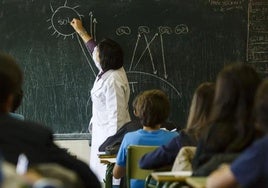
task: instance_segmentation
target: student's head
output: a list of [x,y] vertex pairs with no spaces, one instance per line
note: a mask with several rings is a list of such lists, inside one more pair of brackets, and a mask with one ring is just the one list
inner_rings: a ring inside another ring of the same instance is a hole
[[123,65],[123,51],[120,45],[114,41],[106,38],[99,42],[99,43],[96,48],[98,52],[99,57],[99,61],[103,72],[107,71],[111,69],[115,70],[121,68]]
[[193,95],[189,112],[187,124],[185,131],[189,134],[193,136],[197,139],[201,136],[202,132],[201,130],[205,127],[210,114],[215,91],[215,83],[205,82],[198,86]]
[[264,80],[259,87],[256,94],[255,101],[256,122],[257,128],[260,129],[266,133],[267,135],[268,131],[268,94],[268,80]]
[[136,115],[140,120],[142,125],[148,127],[154,128],[158,125],[164,122],[168,118],[170,109],[170,104],[167,96],[164,92],[160,90],[155,89],[153,90],[148,90],[141,93],[134,99],[135,103],[134,110],[136,114]]
[[6,113],[11,110],[13,104],[13,100],[15,93],[17,93],[22,87],[23,74],[21,70],[14,59],[10,56],[6,54],[0,53],[0,113]]
[[261,80],[255,70],[250,66],[245,64],[236,63],[225,66],[218,75],[216,83],[216,89],[215,94],[210,121],[211,124],[215,124],[225,128],[223,129],[221,135],[234,134],[238,135],[229,141],[226,151],[233,152],[240,151],[250,144],[256,135],[256,130],[254,126],[253,107],[254,103],[254,99],[256,92],[258,86]]
[[237,123],[241,125],[249,123],[248,121],[250,120],[252,114],[252,110],[254,102],[254,97],[258,86],[261,80],[255,70],[250,66],[245,64],[239,63],[233,63],[235,64],[230,64],[223,68],[218,75],[216,83],[216,88],[214,101],[212,113],[212,119],[218,121],[227,121]]

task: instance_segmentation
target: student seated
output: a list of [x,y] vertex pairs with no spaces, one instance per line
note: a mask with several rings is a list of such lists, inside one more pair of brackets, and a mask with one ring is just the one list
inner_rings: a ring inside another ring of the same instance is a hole
[[268,80],[266,80],[259,87],[255,98],[256,126],[262,129],[267,135],[256,141],[247,149],[230,165],[225,165],[221,167],[210,175],[207,180],[207,188],[221,187],[224,188],[224,187],[228,188],[241,186],[242,187],[268,187],[268,165],[267,161],[268,157],[268,115]]
[[200,85],[195,91],[192,100],[190,109],[186,128],[184,130],[180,131],[179,135],[174,138],[168,143],[159,147],[154,151],[144,155],[139,162],[140,168],[147,169],[153,169],[160,168],[166,166],[171,166],[174,162],[178,153],[183,146],[196,146],[197,141],[202,133],[203,130],[206,124],[204,124],[208,117],[210,113],[211,108],[212,100],[214,96],[215,84],[206,82]]
[[[113,135],[109,137],[103,142],[99,148],[100,153],[101,152],[105,152],[112,155],[117,154],[117,153],[122,142],[123,138],[126,133],[135,131],[139,129],[142,129],[143,127],[138,117],[137,118],[137,114],[134,110],[134,116],[135,116],[133,120],[125,124],[118,130],[117,130],[116,134]],[[161,123],[161,128],[169,130],[169,131],[176,130],[178,131],[174,124],[164,121],[166,122]],[[135,108],[137,102],[137,98],[135,98],[132,103],[133,110]]]
[[207,125],[208,128],[200,139],[198,143],[196,152],[192,164],[194,176],[207,176],[212,171],[216,169],[221,163],[233,161],[237,156],[255,140],[256,136],[256,131],[253,125],[253,115],[252,111],[254,102],[255,93],[260,82],[261,81],[256,71],[251,66],[241,63],[234,63],[226,66],[220,71],[217,77],[216,83],[215,96],[213,102],[211,114],[208,120]]
[[23,73],[12,57],[0,53],[0,149],[5,160],[15,165],[17,164],[19,155],[23,153],[29,159],[29,166],[45,163],[56,163],[66,168],[75,172],[81,179],[85,187],[88,188],[94,187],[99,188],[100,185],[96,177],[86,164],[70,155],[64,150],[58,147],[54,142],[52,133],[48,128],[33,122],[17,120],[9,115],[13,105],[15,93],[22,88],[23,78]]
[[[117,179],[124,177],[126,173],[126,167],[127,149],[129,145],[140,145],[159,146],[168,142],[178,134],[177,132],[171,132],[166,130],[160,129],[162,123],[168,118],[170,107],[169,101],[167,95],[163,91],[159,90],[149,90],[141,93],[136,97],[137,102],[134,110],[141,122],[144,128],[133,132],[127,133],[124,137],[117,156],[116,163],[113,170],[113,176]],[[144,181],[140,180],[136,180],[132,179],[131,182],[131,188],[137,188],[144,187]]]

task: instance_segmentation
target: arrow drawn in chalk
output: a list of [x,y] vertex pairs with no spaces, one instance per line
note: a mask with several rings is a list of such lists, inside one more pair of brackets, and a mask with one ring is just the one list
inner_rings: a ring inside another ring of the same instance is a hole
[[94,18],[93,21],[94,28],[93,26],[94,30],[94,32],[93,37],[95,42],[97,40],[96,31],[96,27],[97,23],[98,23],[96,18]]
[[[148,50],[151,61],[152,67],[153,69],[153,73],[156,74],[157,73],[157,69],[156,71],[155,67],[152,55],[150,48],[149,46],[148,49]],[[145,34],[144,33],[144,37],[147,45],[148,45],[148,40]]]
[[[81,49],[83,53],[86,58],[87,62],[91,69],[94,75],[95,78],[96,76],[96,74],[91,64],[89,59],[88,58],[84,49],[79,37],[77,33],[76,35],[77,39],[79,43]],[[91,59],[93,60],[91,53],[89,52]]]
[[172,29],[169,27],[165,26],[161,26],[157,29],[159,29],[160,37],[161,48],[162,58],[163,66],[164,74],[164,78],[167,79],[168,75],[167,76],[166,64],[165,55],[163,41],[163,35],[166,34],[172,34]]
[[142,53],[135,66],[134,69],[136,68],[140,61],[143,56],[148,48],[149,48],[151,44],[155,39],[158,35],[158,33],[156,33],[151,40],[146,46],[146,47]]
[[139,35],[138,33],[137,38],[133,52],[130,65],[129,70],[133,69],[132,68],[133,63],[135,55],[136,55],[136,51],[139,41],[141,37],[140,33]]

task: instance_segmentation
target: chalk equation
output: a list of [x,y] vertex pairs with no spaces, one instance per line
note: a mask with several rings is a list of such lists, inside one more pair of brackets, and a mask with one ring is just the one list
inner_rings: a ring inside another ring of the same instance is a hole
[[258,72],[267,73],[266,66],[261,65],[261,64],[266,63],[268,63],[268,13],[268,2],[266,1],[260,1],[256,2],[254,1],[250,1],[248,11],[248,19],[249,17],[248,24],[248,35],[247,42],[248,40],[247,49],[247,59],[250,63],[254,63],[255,67],[260,71]]
[[232,10],[237,9],[244,9],[244,4],[247,2],[244,0],[209,0],[209,3],[211,7],[212,7],[214,11],[218,11],[223,12]]

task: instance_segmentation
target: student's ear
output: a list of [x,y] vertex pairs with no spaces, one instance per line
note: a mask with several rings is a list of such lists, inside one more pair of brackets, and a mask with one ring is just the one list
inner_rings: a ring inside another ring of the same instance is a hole
[[139,114],[138,113],[134,108],[133,113],[136,117],[139,117]]
[[6,112],[11,112],[13,104],[14,97],[11,93],[7,98],[5,106]]

